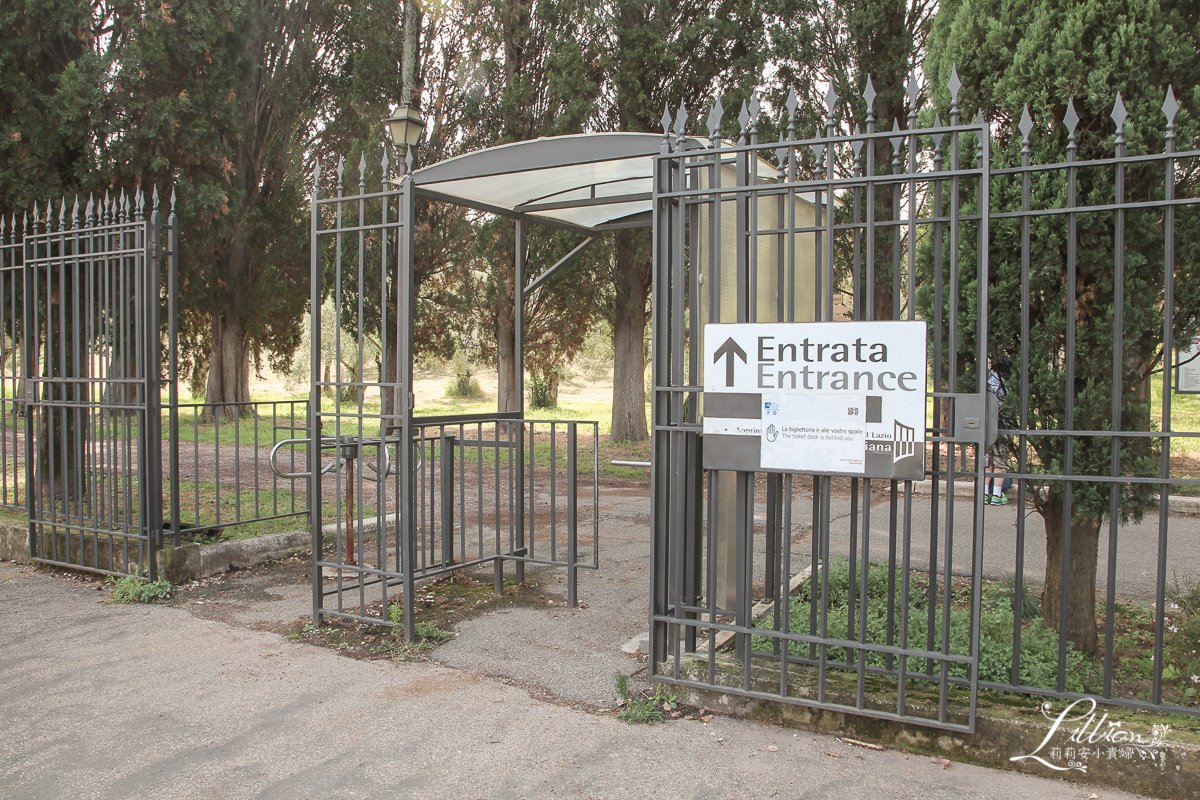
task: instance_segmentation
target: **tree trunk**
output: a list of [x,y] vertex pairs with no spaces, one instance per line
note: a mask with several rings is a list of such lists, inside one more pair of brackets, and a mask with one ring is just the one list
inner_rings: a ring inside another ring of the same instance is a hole
[[[879,321],[895,319],[894,308],[893,260],[895,251],[893,237],[889,228],[877,228],[875,233],[874,268],[873,320]],[[887,185],[876,185],[875,222],[887,221],[893,219],[893,204],[891,187]],[[891,150],[886,141],[880,140],[876,145],[876,160],[878,165],[881,154]],[[890,153],[887,160],[882,163],[890,163]]]
[[254,412],[248,406],[240,407],[229,404],[249,403],[249,348],[242,318],[238,312],[232,309],[213,320],[211,338],[211,356],[202,421],[213,422],[219,413],[221,420],[231,420],[237,418],[239,411],[248,416]]
[[[1100,518],[1087,518],[1070,525],[1070,543],[1069,582],[1067,594],[1067,639],[1083,652],[1094,655],[1099,649],[1095,609],[1098,544],[1101,522]],[[1061,607],[1064,521],[1062,511],[1061,498],[1052,493],[1039,510],[1043,517],[1047,540],[1046,570],[1042,606],[1043,625],[1058,632]]]
[[[383,359],[384,366],[380,381],[382,413],[385,418],[385,425],[400,425],[399,417],[402,413],[404,406],[403,397],[405,393],[405,387],[409,385],[409,375],[398,376],[399,345],[394,336],[389,336],[385,345],[385,353]],[[395,387],[384,384],[400,384]]]
[[[44,502],[53,507],[53,497],[62,498],[61,511],[71,507],[78,514],[86,494],[87,485],[84,476],[87,431],[86,387],[81,381],[46,382],[43,389],[43,400],[61,404],[42,408],[38,422],[37,445],[37,476]],[[80,282],[77,276],[68,276],[52,290],[47,318],[42,324],[44,348],[43,374],[48,378],[85,379],[89,373],[88,347],[84,344],[76,315],[78,308],[71,288]],[[113,399],[118,403],[135,403],[139,400],[136,388],[117,384],[119,396]],[[136,424],[136,418],[131,414],[113,416],[127,426]],[[130,436],[132,431],[126,430],[123,435]],[[136,352],[131,342],[129,350]]]
[[650,292],[651,274],[650,264],[640,256],[635,231],[621,231],[616,236],[616,250],[614,284],[615,289],[613,327],[614,368],[611,437],[613,441],[638,442],[648,438],[645,404],[645,349],[646,310]]

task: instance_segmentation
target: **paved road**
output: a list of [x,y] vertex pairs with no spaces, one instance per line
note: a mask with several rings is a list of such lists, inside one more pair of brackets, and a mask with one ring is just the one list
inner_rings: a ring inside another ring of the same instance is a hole
[[[0,565],[0,792],[2,798],[558,798],[968,798],[1114,798],[1129,798],[1123,793],[957,764],[944,771],[923,757],[853,748],[830,738],[726,718],[636,727],[564,704],[533,699],[525,689],[469,670],[433,664],[358,661],[242,625],[200,619],[185,608],[107,605],[91,585],[7,562]],[[275,596],[245,610],[245,620],[295,613],[301,604],[291,587],[279,587]],[[549,610],[538,612],[553,624],[556,612]]]

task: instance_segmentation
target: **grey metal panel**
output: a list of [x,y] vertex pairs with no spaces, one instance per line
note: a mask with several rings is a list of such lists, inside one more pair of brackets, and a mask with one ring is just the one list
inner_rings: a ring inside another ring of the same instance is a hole
[[719,434],[706,434],[703,451],[704,469],[710,469],[754,472],[760,470],[761,440],[755,436],[743,436]]
[[723,418],[761,419],[762,407],[762,395],[758,393],[734,393],[710,392],[705,395],[705,414],[710,417]]

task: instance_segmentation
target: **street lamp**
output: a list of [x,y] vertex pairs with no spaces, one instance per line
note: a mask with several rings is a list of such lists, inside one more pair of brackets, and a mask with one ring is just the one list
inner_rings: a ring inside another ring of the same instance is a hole
[[407,104],[401,104],[386,121],[394,144],[410,147],[416,145],[425,126],[425,120],[416,109]]

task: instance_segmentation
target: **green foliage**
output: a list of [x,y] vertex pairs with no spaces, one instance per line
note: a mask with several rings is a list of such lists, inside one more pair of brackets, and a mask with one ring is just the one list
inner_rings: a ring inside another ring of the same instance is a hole
[[454,633],[437,627],[431,623],[425,622],[418,622],[415,627],[417,642],[435,645],[454,637]]
[[621,672],[617,672],[615,676],[617,693],[620,700],[627,703],[629,698],[629,676]]
[[[1169,83],[1173,83],[1182,108],[1176,121],[1179,149],[1189,149],[1197,138],[1196,110],[1200,109],[1200,68],[1197,61],[1197,30],[1179,4],[1154,0],[1058,0],[1033,5],[1017,1],[954,0],[941,4],[931,35],[926,71],[945,120],[950,99],[945,85],[954,64],[963,84],[959,106],[996,121],[992,146],[993,168],[1021,164],[1022,137],[1015,124],[1027,103],[1034,123],[1030,159],[1035,165],[1065,161],[1067,132],[1062,120],[1070,98],[1079,116],[1077,161],[1110,157],[1115,147],[1114,100],[1119,91],[1129,115],[1124,132],[1127,154],[1163,152],[1165,119],[1160,109]],[[1114,373],[1121,377],[1120,428],[1151,431],[1148,382],[1161,359],[1164,297],[1162,211],[1155,209],[1125,213],[1124,285],[1116,286],[1112,214],[1079,214],[1074,242],[1070,242],[1066,215],[1035,217],[1030,226],[1029,303],[990,303],[988,351],[992,367],[1011,388],[1027,373],[1030,409],[1022,427],[1052,430],[1067,429],[1067,396],[1070,391],[1075,429],[1113,430]],[[1200,307],[1200,213],[1177,213],[1173,334],[1178,341],[1195,333]],[[1021,225],[1018,219],[998,220],[990,227],[988,296],[995,298],[1022,297]],[[1107,475],[1114,450],[1110,438],[1073,439],[1072,468],[1075,474]],[[960,392],[976,385],[975,303],[963,302],[959,319]],[[1030,176],[1030,206],[1035,209],[1062,207],[1067,202],[1067,170],[1041,171]],[[1122,440],[1120,455],[1123,475],[1148,476],[1158,472],[1159,442],[1146,438]],[[1109,486],[1099,483],[1073,483],[1074,522],[1105,517],[1109,508]],[[1156,167],[1132,165],[1125,169],[1125,199],[1147,201],[1163,198],[1162,171]],[[1085,206],[1111,203],[1115,188],[1112,168],[1079,170],[1078,203]],[[1066,467],[1065,437],[1037,436],[1030,438],[1038,469],[1062,473]],[[1121,518],[1139,518],[1158,490],[1148,484],[1120,486]],[[974,298],[976,283],[975,237],[967,229],[959,255],[962,298]],[[991,212],[1021,209],[1021,179],[1007,178],[992,182]],[[926,245],[920,308],[932,320],[932,255]],[[1118,289],[1123,293],[1123,361],[1114,369],[1115,307]],[[1067,247],[1076,254],[1075,309],[1068,315]],[[1007,391],[1001,415],[1018,422],[1020,392]],[[1074,386],[1067,387],[1066,334],[1074,332]],[[1051,483],[1043,499],[1037,494],[1039,507],[1061,504],[1061,484]],[[1176,187],[1177,197],[1196,192],[1195,178],[1189,175]],[[1023,343],[1034,356],[1027,365],[1020,363]],[[1022,311],[1029,313],[1029,336],[1022,335]],[[972,160],[975,143],[967,143],[962,150]]]
[[557,408],[559,386],[562,380],[569,377],[569,369],[556,366],[544,371],[539,370],[531,373],[529,382],[530,400],[530,406],[534,409],[548,409]]
[[[454,633],[440,628],[429,622],[417,622],[415,626],[416,639],[412,642],[402,642],[403,646],[413,653],[424,652],[435,648],[444,641],[454,637]],[[394,625],[397,639],[403,640],[403,631],[404,613],[403,604],[397,601],[390,604],[388,611],[388,621]]]
[[629,688],[629,677],[619,672],[615,675],[617,693],[624,707],[617,715],[618,719],[632,724],[662,722],[665,718],[665,713],[676,710],[680,707],[673,690],[658,685],[652,695],[631,692]]
[[457,374],[445,385],[445,396],[449,398],[471,400],[485,400],[486,396],[477,379],[468,374]]
[[[1166,593],[1171,605],[1164,609],[1166,630],[1164,679],[1171,677],[1183,677],[1192,684],[1186,691],[1188,696],[1194,697],[1200,689],[1200,579],[1189,577],[1181,579],[1177,576]],[[1166,668],[1174,669],[1177,674],[1170,676],[1166,675]]]
[[[1105,206],[1118,197],[1117,171],[1110,165],[1090,167],[1087,162],[1111,157],[1120,146],[1127,155],[1162,153],[1167,145],[1163,102],[1172,83],[1181,108],[1175,121],[1178,150],[1192,149],[1198,143],[1197,112],[1200,108],[1200,32],[1190,5],[1167,0],[1054,0],[1033,4],[1020,0],[949,0],[940,5],[930,36],[925,71],[943,120],[974,117],[977,107],[992,122],[990,169],[1031,165],[1059,165],[1071,158],[1081,166],[996,176],[990,183],[987,286],[978,286],[978,225],[968,221],[958,232],[958,353],[958,384],[947,391],[976,391],[991,371],[1003,386],[1002,426],[1036,430],[1153,431],[1150,382],[1160,381],[1167,274],[1173,273],[1172,335],[1177,342],[1194,335],[1200,322],[1200,211],[1193,205],[1174,213],[1174,260],[1166,271],[1165,212],[1151,204],[1164,198],[1165,172],[1157,162],[1130,163],[1122,168],[1121,201],[1147,204],[1122,212],[1123,240],[1115,237],[1113,212],[1020,216],[1028,189],[1028,209]],[[1029,435],[1025,472],[1098,476],[1099,480],[1031,482],[1031,498],[1046,522],[1047,550],[1044,608],[1049,622],[1057,619],[1063,531],[1070,528],[1077,554],[1094,546],[1115,494],[1120,521],[1138,520],[1154,505],[1160,487],[1147,483],[1103,483],[1114,466],[1123,477],[1158,477],[1161,463],[1161,440],[1149,437]],[[1074,566],[1067,598],[1070,640],[1089,650],[1095,647],[1096,566]],[[917,304],[923,319],[934,320],[935,285],[950,286],[949,242],[922,241]],[[1176,197],[1195,197],[1200,185],[1195,172],[1180,172],[1174,178]],[[979,142],[964,136],[959,143],[959,166],[977,164]],[[980,200],[968,181],[959,212],[967,216],[980,210]],[[1127,114],[1120,145],[1112,116],[1118,91]],[[947,83],[955,66],[963,87],[953,111]],[[987,342],[979,343],[978,304],[987,299]],[[1079,119],[1073,143],[1064,122],[1069,100]],[[1027,107],[1033,124],[1027,148],[1017,124]],[[947,326],[952,318],[948,291],[941,312]],[[949,364],[933,365],[941,388]],[[1069,490],[1070,518],[1063,517]]]
[[173,587],[167,580],[146,581],[137,577],[129,576],[118,578],[110,576],[106,579],[106,583],[110,588],[110,596],[111,602],[124,604],[139,603],[148,603],[171,598]]
[[[1013,591],[1002,584],[985,591],[980,621],[980,680],[1007,683],[1012,680],[1013,632]],[[1035,621],[1022,628],[1020,652],[1020,680],[1023,685],[1055,688],[1058,675],[1058,636]],[[854,604],[855,636],[849,636],[849,609],[850,563],[844,559],[834,559],[829,566],[829,608],[827,621],[829,638],[856,639],[862,605],[856,590]],[[889,578],[887,564],[872,564],[868,572],[868,596],[865,642],[887,644],[887,605]],[[908,642],[910,647],[925,647],[929,637],[928,600],[922,591],[913,588],[908,611]],[[952,607],[949,614],[948,641],[950,654],[967,655],[970,651],[970,614],[966,608]],[[789,624],[792,631],[809,630],[811,587],[810,581],[791,599]],[[1084,691],[1089,672],[1083,654],[1068,646],[1066,684],[1069,691]],[[941,662],[909,657],[906,669],[915,674],[931,666],[936,674],[941,668]],[[943,610],[940,603],[935,610],[933,630],[934,649],[940,649],[943,638]],[[858,653],[831,646],[827,651],[829,661],[857,660]],[[968,678],[969,670],[965,664],[950,662],[949,675]],[[866,664],[884,667],[887,659],[883,653],[866,653]],[[809,645],[793,641],[789,652],[807,658]],[[771,650],[772,642],[764,637],[755,637],[753,645],[756,649]],[[895,610],[895,631],[899,636],[901,611]],[[757,627],[771,627],[771,618],[757,622]],[[895,585],[900,586],[901,573],[894,574]],[[855,586],[861,586],[861,571],[856,577]],[[816,591],[820,591],[822,577],[818,577]]]
[[105,75],[111,63],[112,39],[101,34],[119,18],[114,8],[82,0],[15,0],[0,7],[0,216],[19,215],[38,201],[44,209],[48,200],[105,188],[111,176],[105,164],[97,164],[93,154],[98,132],[94,129],[106,85]]
[[[1028,581],[1023,581],[1021,587],[1020,605],[1023,619],[1028,620],[1036,619],[1041,616],[1041,609],[1038,596],[1028,590]],[[1017,600],[1016,576],[1009,576],[993,586],[992,590],[997,599],[1011,606],[1015,612]]]

